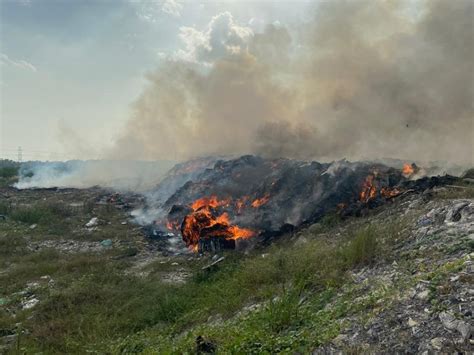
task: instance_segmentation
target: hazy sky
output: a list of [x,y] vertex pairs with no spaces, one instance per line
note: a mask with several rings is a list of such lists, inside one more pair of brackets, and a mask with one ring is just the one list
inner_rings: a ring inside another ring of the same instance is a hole
[[222,1],[218,2],[169,0],[165,1],[105,1],[1,0],[0,27],[0,86],[1,94],[0,157],[15,158],[17,147],[22,146],[24,159],[43,159],[95,158],[100,156],[103,148],[111,144],[130,114],[130,105],[139,96],[145,82],[144,75],[158,66],[164,57],[176,55],[186,46],[180,35],[183,29],[191,27],[203,32],[213,17],[226,11],[232,14],[234,21],[255,31],[261,30],[265,24],[279,22],[287,26],[304,21],[313,3],[304,1]]

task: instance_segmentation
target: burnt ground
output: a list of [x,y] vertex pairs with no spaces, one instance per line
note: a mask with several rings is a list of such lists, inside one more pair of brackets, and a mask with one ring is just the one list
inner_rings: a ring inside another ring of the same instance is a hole
[[474,241],[474,197],[472,184],[466,183],[428,190],[424,193],[400,196],[358,217],[327,216],[318,223],[282,237],[271,245],[243,253],[232,251],[217,255],[163,255],[156,241],[150,240],[142,228],[132,223],[129,211],[143,203],[139,195],[120,195],[98,188],[82,190],[17,190],[4,187],[0,192],[0,241],[0,349],[7,353],[117,353],[122,352],[173,353],[196,352],[196,339],[199,335],[220,353],[334,353],[400,352],[404,353],[473,352],[472,326]]

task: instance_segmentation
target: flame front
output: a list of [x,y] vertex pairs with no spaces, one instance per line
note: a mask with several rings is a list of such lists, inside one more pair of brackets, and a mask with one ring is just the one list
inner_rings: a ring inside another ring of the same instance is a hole
[[230,199],[220,200],[214,195],[213,195],[209,197],[204,197],[199,199],[195,201],[191,204],[191,208],[196,211],[197,210],[202,207],[206,207],[204,206],[215,208],[220,206],[224,206],[229,205],[229,204],[231,200]]
[[244,196],[241,198],[237,199],[235,205],[237,209],[237,213],[239,213],[240,214],[245,206],[249,198],[249,196]]
[[391,198],[400,195],[402,191],[399,189],[395,187],[393,188],[383,187],[380,191],[381,196],[382,196],[386,198]]
[[219,200],[216,196],[202,197],[191,204],[193,212],[187,215],[184,220],[182,226],[182,233],[183,239],[188,247],[194,251],[198,250],[199,240],[204,237],[221,237],[229,240],[246,239],[257,235],[253,230],[237,226],[231,224],[228,212],[219,213],[219,207],[228,207],[231,201],[230,199]]
[[392,198],[401,194],[402,190],[396,187],[390,188],[392,187],[382,187],[379,191],[375,178],[376,174],[369,174],[365,179],[362,185],[361,190],[359,194],[359,200],[364,203],[368,203],[370,201],[375,199],[378,195],[378,194],[382,197],[387,199]]
[[251,205],[254,208],[258,208],[263,205],[267,203],[269,201],[270,197],[270,195],[269,194],[265,194],[262,198],[258,198],[253,201]]
[[375,185],[374,180],[375,176],[371,174],[366,177],[359,195],[360,202],[361,201],[365,203],[375,198],[377,194],[377,188]]

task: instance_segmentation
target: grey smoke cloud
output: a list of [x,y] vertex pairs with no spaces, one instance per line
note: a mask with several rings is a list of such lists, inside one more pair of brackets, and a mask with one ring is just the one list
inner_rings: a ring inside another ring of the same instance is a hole
[[291,30],[279,25],[269,25],[263,33],[253,33],[249,28],[236,24],[229,12],[216,16],[205,30],[188,29],[184,31],[187,54],[169,60],[148,76],[148,83],[133,107],[133,114],[111,153],[126,158],[144,157],[150,159],[185,159],[201,155],[254,153],[272,157],[282,156],[300,158],[331,159],[345,157],[352,159],[388,157],[424,160],[447,160],[472,165],[473,147],[473,123],[474,50],[473,3],[468,0],[426,2],[420,17],[408,16],[402,2],[360,0],[323,2],[315,8],[314,20]]

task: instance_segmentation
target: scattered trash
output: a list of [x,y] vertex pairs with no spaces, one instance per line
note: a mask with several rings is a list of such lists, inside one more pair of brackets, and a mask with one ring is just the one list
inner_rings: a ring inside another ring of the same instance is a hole
[[418,225],[422,226],[426,226],[431,224],[433,223],[431,219],[430,218],[426,216],[422,216],[418,221]]
[[105,239],[107,240],[103,240],[100,242],[101,246],[106,247],[111,247],[112,245],[112,240],[110,239]]
[[0,306],[2,306],[7,304],[11,301],[7,298],[0,298]]
[[21,302],[22,309],[30,309],[37,305],[39,302],[40,301],[36,298],[34,297],[32,298],[26,299]]
[[418,322],[414,320],[410,317],[408,320],[408,326],[410,327],[414,327],[418,325],[419,324]]
[[216,353],[217,350],[216,345],[209,341],[204,339],[203,337],[199,335],[196,339],[196,350],[198,354],[211,354]]
[[98,225],[98,219],[97,217],[93,217],[88,223],[86,223],[85,227],[90,228],[91,228]]
[[220,257],[220,258],[214,261],[210,264],[206,266],[203,267],[202,270],[208,270],[214,267],[218,264],[224,260],[225,260],[225,257]]
[[32,230],[36,228],[37,226],[37,224],[32,224],[32,226],[31,224],[29,228]]
[[40,287],[40,284],[37,282],[29,282],[28,284],[27,282],[27,286],[26,284],[28,290],[36,289]]

